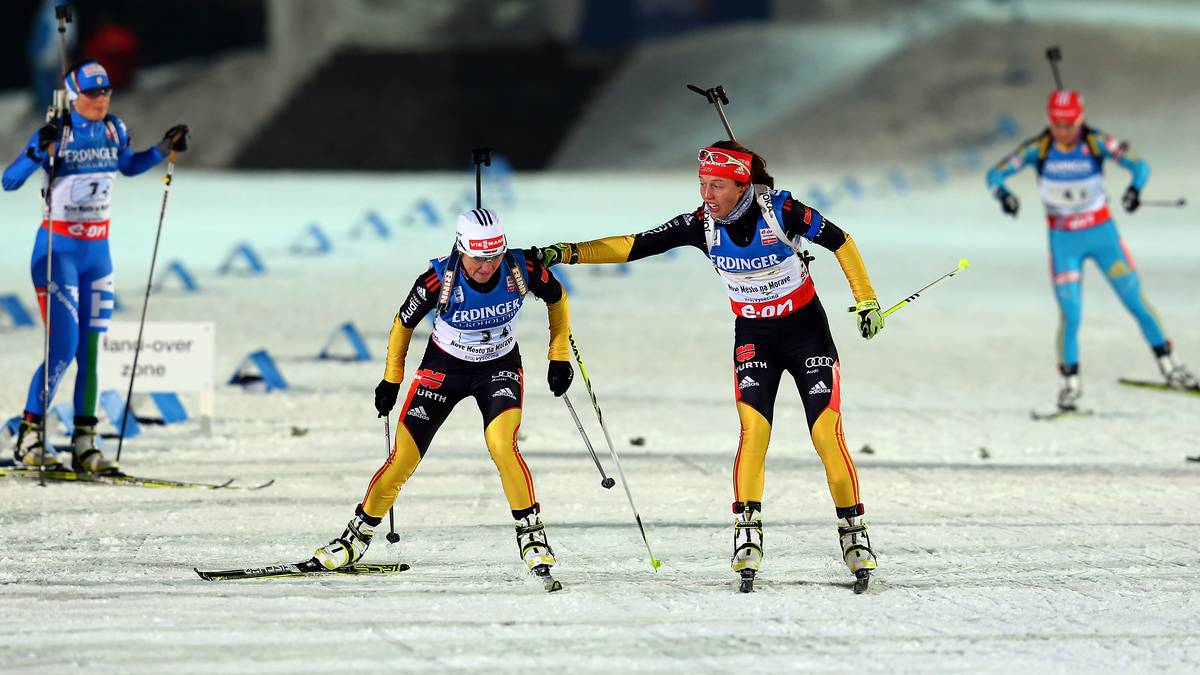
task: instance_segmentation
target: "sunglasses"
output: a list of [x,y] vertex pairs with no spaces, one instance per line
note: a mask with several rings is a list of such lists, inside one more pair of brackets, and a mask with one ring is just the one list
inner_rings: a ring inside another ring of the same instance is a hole
[[749,171],[749,168],[740,160],[732,156],[722,152],[716,152],[705,148],[698,151],[697,159],[700,163],[721,166],[737,166]]
[[112,87],[103,87],[101,88],[96,88],[85,90],[81,92],[82,96],[92,99],[103,98],[101,97],[111,96],[112,92]]
[[490,256],[468,256],[474,261],[481,264],[498,263],[504,256],[504,252]]

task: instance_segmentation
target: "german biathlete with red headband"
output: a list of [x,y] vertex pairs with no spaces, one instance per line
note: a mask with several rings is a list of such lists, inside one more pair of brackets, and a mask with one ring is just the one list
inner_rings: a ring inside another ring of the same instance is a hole
[[453,408],[466,397],[474,398],[483,418],[485,444],[495,464],[515,522],[520,555],[531,571],[545,578],[556,561],[545,534],[532,476],[516,444],[521,420],[524,388],[522,362],[516,339],[516,319],[527,291],[547,303],[550,334],[548,384],[555,397],[567,392],[573,378],[569,348],[569,312],[566,291],[535,256],[522,250],[509,250],[498,214],[490,209],[476,209],[459,215],[454,254],[431,261],[429,269],[418,277],[392,324],[384,376],[375,391],[375,406],[380,416],[388,415],[396,403],[404,374],[405,358],[414,328],[431,312],[435,312],[434,329],[401,409],[392,452],[371,480],[365,495],[342,535],[316,551],[314,558],[329,570],[359,561],[371,542],[374,532],[423,458],[436,433]]
[[558,243],[539,252],[544,265],[625,263],[656,255],[677,247],[691,246],[703,251],[726,284],[735,320],[735,345],[732,364],[741,435],[733,470],[735,529],[732,570],[753,577],[763,558],[762,506],[765,463],[777,390],[784,371],[792,376],[801,395],[813,444],[822,460],[836,509],[843,559],[853,574],[868,574],[877,566],[865,527],[857,473],[844,439],[840,409],[840,369],[837,351],[800,246],[801,237],[834,252],[852,289],[862,336],[871,339],[884,325],[865,265],[851,236],[785,191],[775,189],[763,158],[733,141],[719,141],[699,152],[699,185],[703,206],[646,232],[576,243]]

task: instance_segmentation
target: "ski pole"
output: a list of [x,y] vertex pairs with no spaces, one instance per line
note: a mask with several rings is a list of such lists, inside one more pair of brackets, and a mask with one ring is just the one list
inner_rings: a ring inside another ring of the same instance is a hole
[[1174,200],[1144,200],[1140,202],[1140,206],[1163,207],[1178,208],[1186,205],[1186,198],[1181,197]]
[[[919,298],[921,294],[951,278],[961,271],[969,268],[969,261],[966,259],[960,259],[955,269],[910,295],[903,300],[882,312],[882,316],[886,317]],[[858,310],[854,307],[850,307],[849,312],[853,313]]]
[[151,261],[139,323],[138,335],[133,358],[133,364],[123,412],[119,429],[118,444],[116,456],[116,462],[120,461],[127,421],[132,404],[132,397],[142,343],[144,326],[150,297],[163,224],[171,186],[177,153],[173,148],[168,157],[168,163],[166,173],[163,178],[164,190],[153,249]]
[[568,396],[564,393],[562,397],[581,435],[590,455],[602,477],[601,485],[606,489],[611,489],[615,484],[614,479],[607,476],[595,452],[592,444]]
[[[65,88],[65,80],[67,73],[66,40],[66,23],[73,22],[70,4],[55,5],[55,15],[59,37],[61,74],[59,86],[55,91],[53,103],[46,120],[57,119],[60,123],[58,142],[49,154],[48,177],[45,190],[45,218],[47,230],[47,241],[44,334],[43,389],[42,393],[43,421],[41,432],[41,441],[43,453],[49,448],[46,430],[50,404],[50,354],[51,312],[56,288],[52,278],[53,264],[53,190],[59,167],[56,156],[65,153],[64,143],[68,138],[67,128],[69,121]],[[45,466],[43,462],[39,466],[39,485],[45,487]]]
[[[399,535],[395,532],[394,515],[394,505],[389,507],[388,517],[389,519],[389,531],[386,537],[387,541],[391,544],[397,543],[400,539]],[[385,437],[387,453],[390,456],[392,452],[392,444],[390,434],[390,414],[384,415],[385,425]]]
[[1061,50],[1057,45],[1046,48],[1045,55],[1051,67],[1057,90],[1063,90],[1064,88],[1060,74],[1058,65],[1062,58]]
[[578,365],[592,404],[623,486],[640,532],[648,552],[652,569],[657,571],[661,565],[661,561],[654,557],[639,513],[634,503],[629,486],[610,435],[605,424],[585,366],[573,334],[569,334],[569,340],[571,344],[574,357]]

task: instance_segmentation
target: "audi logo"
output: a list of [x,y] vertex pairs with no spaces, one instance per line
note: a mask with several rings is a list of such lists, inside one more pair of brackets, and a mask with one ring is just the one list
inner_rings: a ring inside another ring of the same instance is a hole
[[810,357],[806,359],[805,365],[807,368],[826,367],[832,367],[834,364],[834,358],[823,356],[821,357]]

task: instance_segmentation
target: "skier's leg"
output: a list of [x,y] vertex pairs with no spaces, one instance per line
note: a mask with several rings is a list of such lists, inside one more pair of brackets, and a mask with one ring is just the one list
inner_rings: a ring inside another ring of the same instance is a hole
[[751,575],[760,568],[764,553],[761,513],[765,481],[765,457],[770,439],[774,405],[782,370],[774,352],[773,341],[739,332],[735,337],[734,380],[736,403],[740,424],[739,443],[733,469],[734,504],[732,509],[735,514],[734,548],[731,564],[733,571]]
[[[62,242],[66,238],[56,238],[51,282],[47,283],[45,239],[43,234],[38,240],[31,263],[31,277],[37,293],[43,321],[49,316],[50,324],[49,347],[50,376],[48,389],[49,401],[53,400],[58,386],[76,351],[79,340],[78,301],[78,274],[72,255],[73,247]],[[34,372],[29,386],[23,420],[14,454],[19,463],[40,466],[54,466],[61,462],[52,447],[42,447],[42,432],[48,401],[43,401],[45,390],[45,364],[41,363]]]
[[845,440],[840,410],[841,392],[840,364],[836,348],[828,331],[828,323],[821,312],[823,325],[811,327],[815,340],[797,341],[797,349],[789,350],[786,364],[795,381],[803,403],[812,441],[825,469],[829,489],[835,506],[842,557],[851,572],[861,577],[865,585],[867,576],[878,566],[867,535],[867,524],[861,519],[864,512],[860,493],[858,474]]
[[1085,238],[1088,233],[1051,230],[1049,235],[1050,245],[1050,270],[1060,314],[1060,320],[1057,339],[1059,370],[1064,379],[1058,398],[1058,407],[1063,410],[1074,410],[1082,393],[1078,374],[1079,363],[1078,335],[1081,319],[1082,306],[1081,285]]
[[529,569],[545,575],[557,563],[539,516],[540,506],[537,500],[532,475],[519,450],[517,436],[521,420],[523,399],[523,374],[519,357],[514,352],[477,376],[473,392],[483,419],[485,443],[500,476],[503,489],[515,522],[516,537],[521,557]]
[[392,451],[383,465],[372,477],[362,501],[340,537],[334,539],[314,553],[314,559],[327,569],[334,569],[356,562],[365,554],[377,527],[393,504],[401,487],[414,472],[437,431],[455,405],[467,394],[466,375],[455,375],[427,368],[424,361],[416,373],[399,417]]
[[1164,333],[1163,326],[1154,309],[1145,298],[1138,274],[1133,259],[1124,243],[1120,238],[1113,223],[1110,221],[1096,229],[1104,228],[1104,240],[1094,253],[1097,264],[1104,272],[1110,285],[1129,313],[1135,318],[1147,343],[1159,356],[1169,352],[1168,341]]
[[114,305],[114,277],[107,251],[107,240],[100,242],[90,242],[91,246],[104,249],[95,266],[79,276],[80,296],[79,303],[80,339],[76,355],[77,371],[74,396],[75,415],[72,442],[72,465],[75,471],[91,473],[111,473],[117,471],[117,463],[104,456],[95,443],[98,420],[95,414],[98,395],[99,362],[98,358],[100,339],[108,329]]

